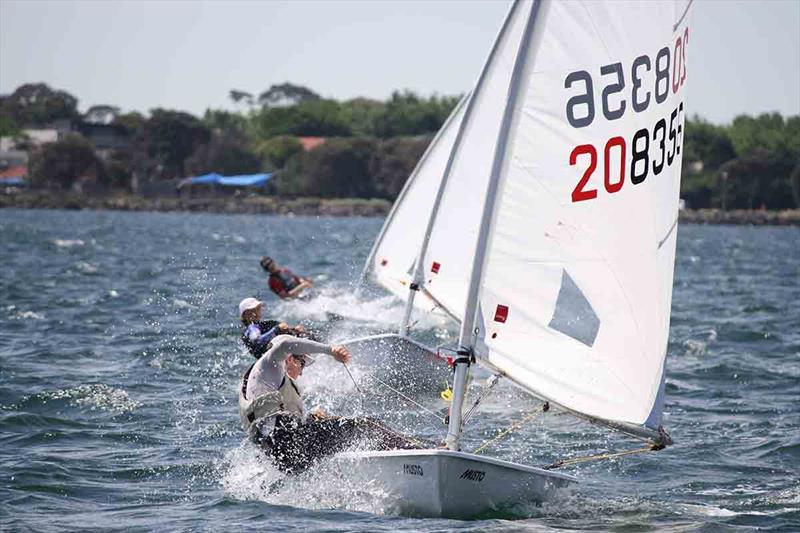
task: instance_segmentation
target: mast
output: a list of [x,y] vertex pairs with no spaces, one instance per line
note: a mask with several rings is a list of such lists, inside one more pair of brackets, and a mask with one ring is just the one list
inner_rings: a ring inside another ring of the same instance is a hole
[[[500,180],[506,161],[507,147],[518,98],[528,57],[530,53],[530,44],[535,24],[538,18],[541,0],[534,0],[522,37],[513,69],[501,125],[498,137],[482,215],[480,228],[473,261],[469,290],[460,331],[458,355],[455,364],[454,392],[446,441],[447,448],[458,451],[462,422],[462,411],[467,379],[471,362],[474,358],[475,326],[478,308],[478,303],[488,241],[497,201]],[[516,1],[512,13],[520,2]]]
[[468,100],[462,120],[459,126],[452,150],[449,155],[444,174],[435,198],[433,208],[429,217],[425,233],[415,265],[414,273],[411,282],[404,312],[398,331],[399,335],[404,336],[408,335],[410,328],[409,324],[416,293],[424,286],[424,268],[425,258],[444,193],[450,178],[453,163],[461,145],[463,134],[472,114],[475,100],[474,96],[478,94],[484,84],[484,80],[504,34],[520,1],[515,0],[510,9],[496,38],[482,69],[473,91],[467,96]]

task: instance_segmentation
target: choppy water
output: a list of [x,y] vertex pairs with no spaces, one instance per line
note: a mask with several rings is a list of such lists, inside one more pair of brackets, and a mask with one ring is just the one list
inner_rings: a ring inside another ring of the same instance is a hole
[[[235,400],[236,381],[250,360],[237,345],[236,303],[246,295],[269,299],[272,314],[292,322],[307,319],[320,326],[331,311],[355,320],[335,327],[334,338],[392,329],[400,318],[402,307],[389,296],[356,297],[351,288],[381,222],[376,219],[330,219],[184,214],[107,213],[3,210],[0,219],[0,530],[212,530],[443,531],[457,529],[496,531],[567,529],[704,531],[738,529],[800,531],[800,229],[681,226],[669,350],[665,422],[677,443],[667,450],[611,462],[591,463],[568,470],[583,479],[577,489],[542,507],[530,506],[517,520],[491,519],[467,522],[402,518],[389,514],[378,496],[350,490],[322,475],[296,479],[277,495],[266,493],[277,474],[241,436]],[[575,453],[631,447],[632,443],[562,415],[534,421],[492,454],[538,465]],[[269,252],[301,272],[315,276],[322,295],[310,302],[279,303],[266,293],[257,259]],[[467,449],[521,416],[535,404],[503,384],[467,430]],[[347,375],[323,362],[304,377],[313,402],[338,413],[358,411]],[[397,408],[397,398],[385,399],[394,411],[382,410],[381,391],[371,391],[374,410],[393,416],[392,422],[435,437],[442,430],[423,418]],[[417,327],[429,343],[445,339],[454,331],[448,323],[427,315]],[[372,370],[363,361],[354,371],[362,379]],[[444,405],[431,393],[426,401],[437,409]]]

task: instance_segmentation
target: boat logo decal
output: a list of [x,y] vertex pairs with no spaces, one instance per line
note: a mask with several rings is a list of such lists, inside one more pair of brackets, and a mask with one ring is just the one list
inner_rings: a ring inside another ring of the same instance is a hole
[[416,464],[403,464],[403,473],[407,475],[423,476],[423,470],[421,466]]
[[432,264],[431,268],[431,272],[435,274],[438,274],[439,271],[441,266],[440,263],[434,261]]
[[466,469],[460,477],[460,479],[464,479],[477,482],[481,482],[485,476],[485,472],[478,470]]

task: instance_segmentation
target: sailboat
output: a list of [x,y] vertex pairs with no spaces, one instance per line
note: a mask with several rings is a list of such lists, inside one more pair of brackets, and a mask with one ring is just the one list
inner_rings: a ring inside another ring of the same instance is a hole
[[647,2],[516,0],[511,6],[473,90],[460,103],[422,158],[386,221],[367,262],[365,274],[407,302],[399,333],[357,340],[360,347],[389,342],[396,353],[422,348],[410,338],[409,319],[414,308],[435,307],[461,324],[454,361],[453,394],[444,449],[351,452],[339,455],[353,474],[390,494],[404,514],[463,518],[521,503],[545,501],[558,489],[578,481],[574,476],[461,451],[467,377],[475,364],[501,376],[555,408],[643,440],[655,451],[673,443],[662,425],[666,358],[676,246],[691,0],[652,0]]

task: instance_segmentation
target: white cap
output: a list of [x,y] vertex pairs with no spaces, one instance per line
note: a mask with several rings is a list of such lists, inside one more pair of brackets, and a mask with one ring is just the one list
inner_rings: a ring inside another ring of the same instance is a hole
[[253,297],[249,297],[242,300],[239,304],[239,311],[240,317],[245,311],[249,310],[254,309],[260,305],[262,305],[262,302]]

